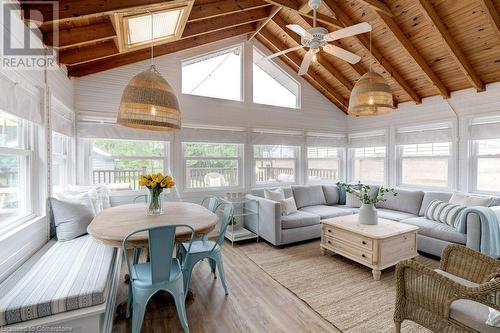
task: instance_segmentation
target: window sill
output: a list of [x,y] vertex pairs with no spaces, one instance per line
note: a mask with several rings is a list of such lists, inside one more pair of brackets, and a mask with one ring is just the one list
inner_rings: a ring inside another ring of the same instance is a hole
[[0,229],[1,236],[0,237],[0,242],[23,230],[23,229],[27,228],[36,223],[47,217],[45,216],[38,216],[34,214],[26,216],[15,221],[10,223],[4,227]]

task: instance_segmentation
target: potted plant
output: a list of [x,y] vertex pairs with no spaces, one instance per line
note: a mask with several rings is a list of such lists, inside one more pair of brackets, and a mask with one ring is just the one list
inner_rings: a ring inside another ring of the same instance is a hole
[[148,215],[161,215],[164,213],[162,205],[161,196],[164,189],[169,189],[175,186],[175,182],[171,176],[166,176],[161,173],[157,173],[155,174],[141,175],[139,181],[139,185],[145,187],[149,189],[148,204]]
[[375,205],[380,202],[384,202],[388,200],[384,196],[389,193],[394,196],[397,196],[398,192],[395,192],[394,188],[388,188],[380,186],[377,192],[370,196],[371,187],[360,183],[353,185],[340,182],[336,185],[344,187],[345,191],[355,196],[360,200],[362,204],[360,208],[358,220],[359,224],[374,225],[378,223],[378,214]]

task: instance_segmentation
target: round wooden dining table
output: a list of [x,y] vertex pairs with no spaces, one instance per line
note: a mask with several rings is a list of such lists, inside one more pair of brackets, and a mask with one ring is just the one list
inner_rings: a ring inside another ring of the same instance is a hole
[[[130,233],[137,230],[156,226],[185,224],[190,226],[194,229],[196,237],[203,236],[212,231],[215,227],[218,221],[218,216],[202,206],[197,204],[184,202],[163,202],[163,208],[165,212],[163,215],[151,216],[147,215],[147,205],[143,203],[121,205],[107,209],[99,213],[88,226],[87,231],[92,237],[101,242],[112,247],[121,248],[124,238]],[[139,247],[144,248],[148,246],[148,234],[144,232],[135,235],[128,240],[128,247]],[[176,239],[178,242],[189,240],[191,234],[189,228],[177,228],[176,235]]]

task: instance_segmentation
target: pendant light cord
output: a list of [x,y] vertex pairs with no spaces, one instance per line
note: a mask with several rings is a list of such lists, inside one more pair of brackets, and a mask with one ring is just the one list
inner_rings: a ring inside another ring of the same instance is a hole
[[370,45],[369,47],[370,57],[369,70],[371,73],[372,69],[372,61],[373,63],[372,54],[372,30],[370,30]]
[[152,12],[150,11],[149,11],[151,15],[151,66],[154,67],[154,31],[154,16]]

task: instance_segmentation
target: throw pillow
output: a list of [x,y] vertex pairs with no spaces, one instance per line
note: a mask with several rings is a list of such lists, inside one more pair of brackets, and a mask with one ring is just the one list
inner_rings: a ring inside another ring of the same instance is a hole
[[[486,323],[487,325],[495,327],[500,327],[500,311],[497,310],[490,307],[489,308],[489,314]],[[500,274],[498,274],[490,281],[493,281],[497,279],[500,279]]]
[[457,192],[455,192],[450,199],[449,202],[450,203],[463,206],[470,207],[478,206],[485,207],[489,207],[492,203],[494,198],[488,197],[472,196]]
[[80,192],[68,191],[61,193],[55,194],[56,199],[67,202],[71,202],[86,205],[90,203],[90,207],[91,207],[95,216],[103,209],[98,208],[100,207],[98,200],[97,193],[91,189],[87,192]]
[[346,193],[346,201],[345,205],[348,207],[355,208],[360,208],[362,204],[362,202],[358,197],[351,193]]
[[95,216],[94,210],[89,198],[86,203],[81,203],[69,201],[64,201],[54,198],[49,198],[55,226],[58,241],[68,241],[87,233],[87,227],[91,222]]
[[429,205],[426,211],[425,216],[427,219],[446,224],[454,228],[458,226],[459,219],[462,212],[466,207],[461,205],[457,205],[452,203],[449,203],[438,200],[433,200]]
[[339,184],[338,186],[339,192],[339,199],[338,204],[341,205],[346,205],[346,197],[347,193],[345,187]]
[[264,192],[264,197],[267,199],[274,201],[280,202],[285,199],[285,195],[283,189],[281,188],[280,188],[273,190],[269,189],[265,189]]
[[295,201],[296,200],[292,197],[281,200],[280,202],[282,209],[282,215],[289,215],[297,212],[297,207]]

